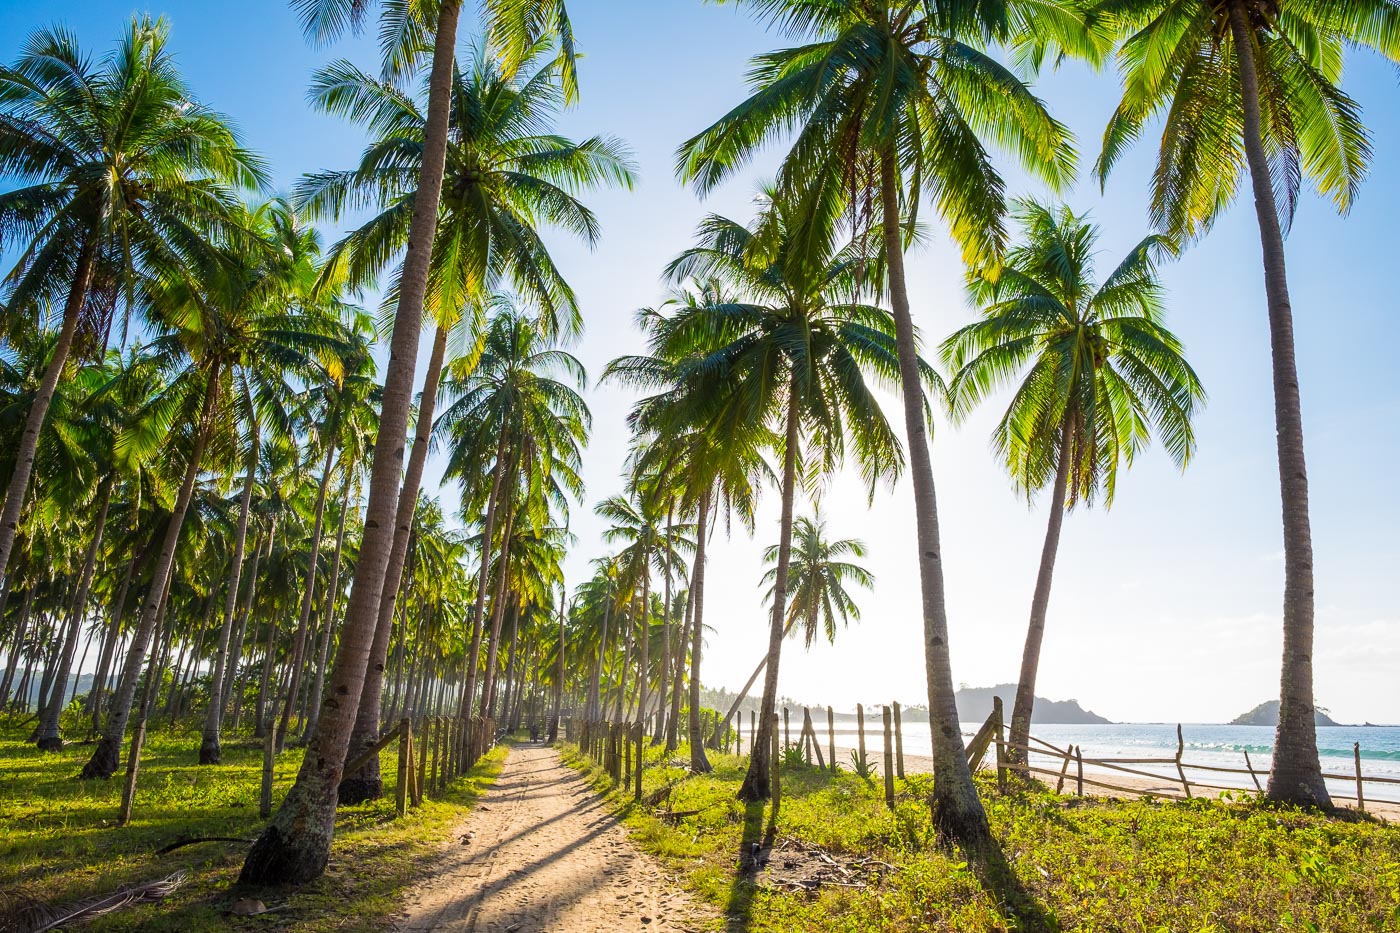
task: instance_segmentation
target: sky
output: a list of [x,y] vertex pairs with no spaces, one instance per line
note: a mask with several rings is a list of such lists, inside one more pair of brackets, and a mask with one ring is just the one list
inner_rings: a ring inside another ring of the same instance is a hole
[[[1265,304],[1254,211],[1242,200],[1197,244],[1164,270],[1170,327],[1180,336],[1210,398],[1197,423],[1199,451],[1184,473],[1154,447],[1122,479],[1113,509],[1077,510],[1066,517],[1036,692],[1052,699],[1072,699],[1115,721],[1221,722],[1278,695],[1283,562]],[[1390,272],[1400,198],[1400,98],[1394,68],[1360,52],[1349,58],[1344,86],[1364,107],[1376,154],[1358,204],[1346,219],[1310,192],[1301,203],[1287,246],[1308,454],[1316,570],[1316,696],[1340,722],[1400,722],[1400,499],[1395,480],[1400,454],[1400,386],[1394,361],[1400,330]],[[687,0],[568,0],[580,48],[582,100],[559,121],[567,136],[610,134],[627,141],[641,170],[636,190],[587,195],[603,226],[603,241],[592,252],[560,235],[546,238],[581,301],[587,332],[573,349],[595,378],[612,357],[644,349],[632,313],[665,297],[659,274],[709,211],[749,221],[756,188],[777,164],[778,148],[703,201],[675,180],[674,149],[742,99],[747,59],[786,42],[735,8]],[[307,172],[353,165],[365,140],[361,128],[312,112],[304,96],[311,72],[337,57],[376,69],[373,33],[318,49],[306,42],[286,1],[68,0],[61,5],[0,0],[0,59],[12,61],[25,34],[60,21],[94,54],[108,51],[133,12],[166,16],[175,52],[199,98],[234,119],[248,145],[266,156],[279,191]],[[1000,395],[960,427],[939,423],[932,443],[942,528],[955,682],[981,687],[1015,680],[1044,530],[1045,509],[1018,496],[989,451],[989,435],[1007,399]],[[868,499],[859,478],[843,471],[825,484],[821,505],[832,535],[863,539],[877,588],[857,595],[862,617],[828,646],[785,645],[779,692],[812,705],[926,701],[911,489],[905,481]],[[1081,181],[1061,197],[1101,226],[1099,269],[1106,272],[1148,231],[1145,205],[1155,140],[1149,132],[1101,191],[1087,176],[1120,88],[1117,73],[1072,64],[1036,80],[1035,90],[1077,135]],[[703,679],[708,686],[740,687],[766,649],[767,617],[759,587],[762,549],[777,540],[779,496],[766,492],[752,540],[739,527],[712,542],[706,598],[708,642]],[[572,511],[577,544],[565,568],[571,588],[605,550],[592,503],[622,490],[629,392],[589,384],[595,431],[584,460],[588,497]],[[907,259],[914,316],[929,349],[973,317],[957,253],[928,209],[929,241]],[[1012,193],[1047,196],[1000,157]],[[441,460],[433,458],[425,486],[440,486]],[[471,42],[476,25],[463,16],[462,47]],[[443,503],[455,507],[455,490],[442,487]]]

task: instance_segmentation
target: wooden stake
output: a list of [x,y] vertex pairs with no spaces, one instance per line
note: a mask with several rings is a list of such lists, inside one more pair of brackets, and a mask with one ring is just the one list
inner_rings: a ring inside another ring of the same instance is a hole
[[400,721],[396,798],[396,812],[401,817],[405,815],[407,807],[409,784],[411,728],[410,719],[405,718]]
[[830,768],[834,773],[838,768],[834,739],[834,711],[832,707],[827,706],[828,743]]
[[645,722],[639,722],[636,727],[635,778],[635,787],[634,800],[641,802],[643,789],[643,766],[644,762],[643,747],[645,735]]
[[1365,803],[1363,785],[1363,780],[1361,766],[1361,755],[1358,741],[1354,745],[1355,780],[1356,784],[1356,793],[1359,811],[1365,812]]
[[771,822],[775,826],[779,809],[781,797],[780,766],[781,759],[778,747],[779,740],[777,728],[778,724],[778,717],[774,713],[771,724],[771,781],[772,799]]
[[884,748],[883,753],[884,763],[884,786],[886,803],[888,808],[893,809],[895,804],[893,764],[892,718],[890,706],[882,706]]
[[[808,708],[804,708],[804,731],[808,736],[808,746],[811,751],[815,753],[818,768],[825,770],[826,765],[820,748],[820,744],[815,734],[815,729]],[[809,756],[808,764],[811,760]]]
[[896,763],[896,774],[902,780],[905,776],[902,736],[902,729],[901,708],[899,703],[896,701],[892,703],[893,711]]
[[1077,796],[1083,797],[1084,791],[1083,766],[1082,746],[1075,746],[1075,754],[1077,762]]
[[1001,793],[1006,793],[1006,778],[1004,740],[1004,708],[1000,697],[993,697],[993,715],[995,719],[994,735],[996,762],[995,760],[998,788]]
[[858,703],[857,706],[858,730],[858,756],[860,761],[863,766],[866,761],[865,723],[863,705]]
[[269,728],[264,738],[262,780],[261,785],[259,814],[262,819],[270,818],[272,811],[272,794],[274,770],[274,751],[275,729]]
[[1256,791],[1262,794],[1263,790],[1258,779],[1257,772],[1253,769],[1248,750],[1244,749],[1244,755],[1251,778],[1256,788]]
[[791,747],[789,721],[789,709],[786,707],[783,708],[783,748]]
[[1068,750],[1064,755],[1064,759],[1057,783],[1055,792],[1058,796],[1062,791],[1071,759],[1071,755]]
[[1184,750],[1184,741],[1181,723],[1177,725],[1178,748],[1175,757],[1176,766],[1185,794],[1188,799],[1192,797],[1192,793],[1183,768],[1182,761]]

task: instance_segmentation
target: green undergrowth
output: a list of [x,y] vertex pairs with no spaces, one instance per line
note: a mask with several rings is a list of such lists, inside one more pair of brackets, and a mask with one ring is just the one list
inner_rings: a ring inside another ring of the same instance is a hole
[[[507,750],[499,746],[452,785],[401,819],[395,817],[393,788],[398,746],[387,748],[381,758],[387,793],[381,800],[339,810],[330,867],[322,879],[296,889],[241,889],[235,883],[247,845],[208,841],[156,856],[157,849],[189,837],[228,836],[252,840],[265,824],[258,816],[262,758],[261,744],[239,735],[226,739],[221,766],[197,766],[198,725],[155,730],[146,740],[132,823],[116,826],[125,771],[108,781],[75,779],[93,746],[69,745],[60,753],[41,753],[25,741],[29,729],[0,726],[0,892],[36,898],[55,907],[114,891],[125,883],[153,881],[184,868],[189,879],[166,903],[129,907],[82,927],[86,930],[188,931],[266,929],[271,925],[310,931],[383,930],[398,907],[402,890],[435,858],[457,822],[498,774]],[[301,761],[301,749],[288,748],[275,762],[274,809],[290,787]],[[277,912],[247,919],[228,915],[228,908],[237,898],[258,898]]]
[[[565,758],[608,794],[639,844],[685,874],[693,890],[721,910],[730,931],[1141,931],[1151,933],[1400,931],[1400,828],[1369,821],[1354,822],[1230,799],[1189,801],[1081,799],[1035,790],[998,795],[991,780],[981,784],[996,844],[980,859],[938,843],[927,806],[932,779],[919,775],[897,783],[897,807],[892,813],[884,804],[883,786],[846,771],[835,775],[809,767],[784,767],[773,864],[785,861],[784,838],[820,847],[839,862],[868,857],[886,863],[863,888],[823,887],[814,892],[788,891],[739,877],[739,859],[768,830],[768,812],[735,799],[747,763],[743,757],[709,754],[715,769],[711,775],[686,777],[687,751],[668,757],[651,750],[643,786],[647,796],[673,782],[668,804],[646,809],[612,787],[604,771],[566,745]],[[668,822],[656,814],[666,809],[699,813]]]

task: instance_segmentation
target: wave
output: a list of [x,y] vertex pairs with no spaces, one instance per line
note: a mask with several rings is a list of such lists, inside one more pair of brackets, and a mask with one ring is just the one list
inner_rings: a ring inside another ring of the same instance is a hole
[[[1248,752],[1252,754],[1271,754],[1273,750],[1272,744],[1260,744],[1217,742],[1186,742],[1186,748],[1208,751],[1229,752]],[[1400,761],[1400,750],[1367,749],[1363,747],[1360,752],[1362,760],[1387,761]],[[1318,752],[1321,758],[1342,758],[1351,759],[1354,755],[1354,748],[1333,748],[1319,747]]]

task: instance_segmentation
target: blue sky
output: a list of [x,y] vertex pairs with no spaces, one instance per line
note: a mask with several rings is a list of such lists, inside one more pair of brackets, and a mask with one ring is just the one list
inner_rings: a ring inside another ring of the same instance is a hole
[[[1154,449],[1122,481],[1114,509],[1071,514],[1062,537],[1038,693],[1073,698],[1113,719],[1220,721],[1277,694],[1282,561],[1266,324],[1257,235],[1250,203],[1240,201],[1207,237],[1166,270],[1170,325],[1182,338],[1211,398],[1199,422],[1200,453],[1184,475]],[[1303,199],[1288,246],[1312,491],[1318,606],[1316,665],[1318,699],[1344,721],[1400,721],[1400,543],[1400,501],[1393,476],[1400,453],[1400,386],[1393,361],[1400,334],[1388,269],[1394,258],[1393,216],[1400,207],[1400,103],[1394,69],[1365,54],[1350,59],[1345,86],[1364,106],[1376,153],[1360,202],[1346,220],[1313,195]],[[594,252],[553,237],[557,259],[581,296],[588,332],[575,350],[595,375],[613,355],[640,349],[631,313],[662,298],[659,273],[708,210],[747,220],[755,186],[773,167],[776,151],[703,203],[678,185],[672,172],[674,148],[741,99],[748,56],[783,43],[739,11],[690,0],[571,0],[570,9],[582,50],[582,100],[560,123],[568,135],[613,134],[629,142],[642,171],[637,190],[589,196],[604,225],[604,240]],[[133,11],[164,15],[172,25],[172,43],[199,98],[233,117],[249,145],[265,155],[282,190],[304,172],[352,165],[364,140],[359,128],[311,112],[304,94],[312,70],[339,56],[373,69],[377,60],[372,34],[321,50],[307,45],[285,0],[241,2],[75,0],[49,5],[0,0],[0,57],[10,61],[26,33],[59,17],[94,54],[108,49]],[[955,679],[977,685],[1014,680],[1043,530],[1044,513],[1017,498],[990,455],[986,438],[1000,411],[995,401],[965,426],[939,425],[934,446],[948,576]],[[925,695],[910,489],[903,483],[868,506],[859,480],[844,474],[830,481],[822,502],[833,532],[866,540],[879,587],[861,599],[864,619],[830,647],[804,654],[792,643],[782,664],[782,692],[813,703],[919,702]],[[753,542],[738,533],[712,549],[706,682],[738,687],[763,652],[766,619],[758,598],[759,552],[776,537],[776,494],[768,493]],[[597,426],[585,463],[590,498],[573,516],[579,545],[568,566],[572,585],[602,548],[590,503],[620,490],[628,395],[596,386],[588,394]],[[1152,155],[1150,134],[1116,172],[1105,193],[1086,180],[1065,196],[1076,209],[1091,209],[1101,228],[1104,270],[1146,232],[1145,191]],[[930,210],[931,242],[909,259],[915,317],[930,345],[971,318],[956,256]],[[1117,75],[1072,65],[1038,80],[1037,91],[1076,133],[1084,176],[1118,92]],[[1002,160],[1014,192],[1041,193]],[[474,29],[464,17],[463,44]]]

